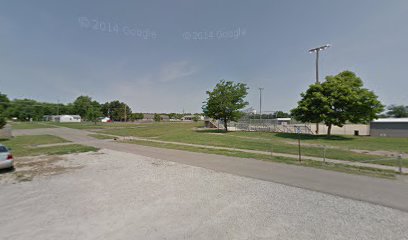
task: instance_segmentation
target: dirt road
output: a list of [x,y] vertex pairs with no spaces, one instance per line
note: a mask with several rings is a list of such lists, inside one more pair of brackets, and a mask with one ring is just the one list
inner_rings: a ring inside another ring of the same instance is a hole
[[381,206],[334,196],[271,182],[238,176],[206,169],[119,151],[104,150],[100,153],[86,153],[70,155],[60,164],[77,167],[61,174],[39,177],[27,182],[0,185],[0,238],[5,240],[36,239],[42,240],[133,239],[304,239],[408,239],[408,213]]

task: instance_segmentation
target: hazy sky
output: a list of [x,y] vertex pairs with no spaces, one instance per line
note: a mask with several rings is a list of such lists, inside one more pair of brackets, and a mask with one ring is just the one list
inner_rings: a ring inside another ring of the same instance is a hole
[[288,110],[296,106],[300,93],[315,81],[314,55],[307,53],[308,49],[329,43],[333,46],[321,53],[320,76],[334,75],[343,70],[354,70],[363,80],[367,88],[374,90],[385,104],[408,104],[408,1],[341,0],[335,1],[274,0],[260,1],[185,0],[113,1],[54,1],[39,1],[0,0],[0,92],[5,93],[11,98],[31,98],[42,101],[61,102],[72,102],[78,95],[88,95],[101,102],[117,99],[128,103],[135,112],[181,112],[183,108],[188,112],[199,112],[208,91],[221,79],[248,83],[250,89],[247,99],[252,107],[259,108],[259,87],[263,87],[263,111]]

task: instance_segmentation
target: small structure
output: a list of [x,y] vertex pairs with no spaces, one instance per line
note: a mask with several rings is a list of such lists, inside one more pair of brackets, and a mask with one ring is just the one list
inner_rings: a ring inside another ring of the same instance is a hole
[[170,120],[169,116],[164,114],[160,114],[160,120],[163,121],[170,121]]
[[371,122],[370,127],[370,134],[371,136],[382,137],[408,137],[408,118],[381,118],[383,119],[378,119]]
[[194,121],[195,117],[198,121],[199,120],[203,121],[204,120],[204,116],[200,115],[186,115],[182,117],[181,120],[184,121]]
[[55,117],[55,121],[58,122],[81,122],[81,117],[78,115],[59,115]]
[[63,122],[81,122],[81,116],[77,115],[47,115],[43,116],[43,118],[44,121]]
[[287,125],[291,123],[291,118],[276,118],[277,124],[280,125]]
[[155,114],[148,113],[144,113],[143,116],[143,120],[146,121],[154,121],[154,116]]

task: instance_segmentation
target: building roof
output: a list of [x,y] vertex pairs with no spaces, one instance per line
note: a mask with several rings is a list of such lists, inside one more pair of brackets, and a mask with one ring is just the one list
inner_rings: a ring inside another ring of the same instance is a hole
[[402,123],[402,122],[404,123],[408,123],[408,118],[381,118],[371,121],[376,123],[379,122],[390,123],[395,122]]
[[290,118],[276,118],[276,120],[281,121],[289,121],[292,119]]

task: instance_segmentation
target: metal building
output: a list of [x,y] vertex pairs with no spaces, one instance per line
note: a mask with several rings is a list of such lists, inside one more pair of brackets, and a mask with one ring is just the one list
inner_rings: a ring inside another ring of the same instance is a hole
[[380,137],[408,137],[408,118],[384,118],[382,119],[378,119],[371,122],[370,127],[370,134],[371,136]]

